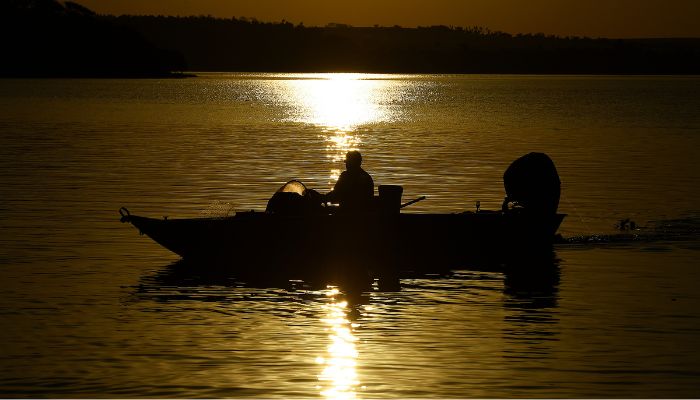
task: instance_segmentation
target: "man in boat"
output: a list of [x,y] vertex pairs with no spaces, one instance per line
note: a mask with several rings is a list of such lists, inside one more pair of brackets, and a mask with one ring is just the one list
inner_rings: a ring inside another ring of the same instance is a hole
[[361,167],[362,161],[362,157],[360,151],[349,151],[346,155],[345,163],[346,167],[346,171],[342,172],[332,191],[323,196],[323,202],[339,203],[341,210],[350,212],[367,211],[371,209],[374,195],[374,183],[372,177]]

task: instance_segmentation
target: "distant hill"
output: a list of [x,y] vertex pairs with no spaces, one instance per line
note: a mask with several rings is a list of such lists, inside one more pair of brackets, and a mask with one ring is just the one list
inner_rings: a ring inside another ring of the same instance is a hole
[[4,0],[0,5],[0,30],[2,62],[0,66],[0,76],[21,77],[150,77],[173,76],[172,71],[180,71],[186,68],[183,56],[174,50],[164,50],[148,41],[139,33],[123,25],[114,24],[110,19],[101,17],[85,7],[71,1],[61,2],[54,0]]
[[170,76],[172,71],[190,70],[195,71],[449,73],[584,74],[700,74],[700,39],[650,39],[622,40],[548,36],[541,34],[513,35],[477,27],[470,28],[439,26],[411,28],[393,27],[355,27],[332,23],[325,27],[307,27],[286,22],[266,23],[244,18],[223,19],[210,17],[116,16],[98,15],[75,2],[50,0],[4,0],[0,6],[0,32],[2,39],[0,76],[131,77]]
[[439,26],[411,28],[391,27],[357,27],[335,24],[324,27],[306,27],[285,22],[267,23],[243,18],[222,19],[206,17],[119,16],[103,18],[140,33],[159,47],[177,50],[183,54],[190,69],[200,71],[280,71],[331,72],[466,73],[600,74],[700,74],[700,39],[654,39],[620,40],[546,36],[542,34],[515,35],[474,27],[470,28]]

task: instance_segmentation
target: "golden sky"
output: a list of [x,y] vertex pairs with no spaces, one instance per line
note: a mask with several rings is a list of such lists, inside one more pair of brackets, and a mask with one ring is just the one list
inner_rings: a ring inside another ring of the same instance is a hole
[[306,26],[323,25],[332,22],[363,26],[381,25],[386,26],[399,25],[407,27],[426,25],[482,26],[511,33],[533,33],[542,32],[548,34],[622,38],[637,37],[700,37],[700,0],[353,0],[101,0],[76,0],[82,4],[102,14],[209,15],[220,17],[254,17],[262,21],[280,21],[284,19],[296,23],[303,22]]

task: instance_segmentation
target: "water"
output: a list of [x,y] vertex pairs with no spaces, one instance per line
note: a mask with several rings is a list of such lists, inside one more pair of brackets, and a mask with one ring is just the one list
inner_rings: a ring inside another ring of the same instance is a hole
[[[0,310],[0,394],[4,397],[313,397],[342,398],[417,397],[700,397],[700,295],[698,291],[698,180],[700,173],[700,79],[696,77],[643,77],[252,74],[206,74],[191,80],[1,80],[0,85]],[[376,184],[402,184],[405,201],[425,194],[429,198],[410,207],[411,212],[444,212],[499,207],[503,196],[502,173],[513,159],[530,151],[544,151],[554,159],[562,179],[561,211],[569,214],[560,231],[571,242],[557,246],[551,271],[532,280],[466,266],[450,276],[403,279],[399,291],[372,290],[360,292],[299,281],[270,285],[240,282],[233,277],[207,276],[175,263],[178,259],[117,219],[121,205],[140,215],[188,217],[260,208],[281,184],[294,177],[321,191],[329,190],[342,169],[342,157],[348,149],[360,149]],[[620,237],[613,226],[626,217],[643,228]]]

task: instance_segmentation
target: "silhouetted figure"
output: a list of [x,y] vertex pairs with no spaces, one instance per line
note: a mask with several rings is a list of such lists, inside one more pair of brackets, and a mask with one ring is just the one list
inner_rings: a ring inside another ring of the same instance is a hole
[[507,169],[503,177],[506,195],[503,205],[504,212],[512,201],[530,212],[546,215],[556,213],[560,198],[560,179],[553,162],[546,154],[532,152],[517,159]]
[[370,209],[373,201],[374,193],[374,183],[372,177],[365,171],[361,167],[362,157],[359,151],[351,151],[346,154],[346,170],[340,176],[333,190],[324,196],[324,201],[335,203],[339,203],[342,211],[366,211]]

